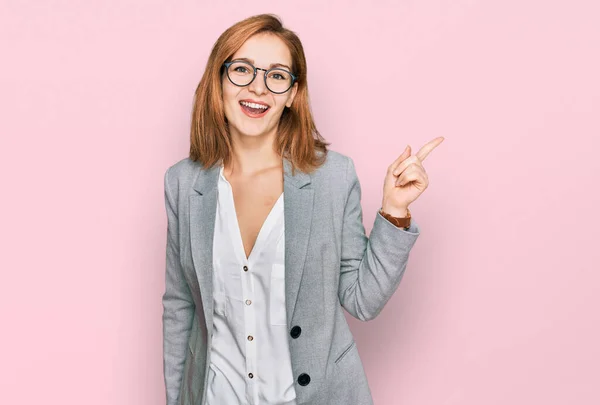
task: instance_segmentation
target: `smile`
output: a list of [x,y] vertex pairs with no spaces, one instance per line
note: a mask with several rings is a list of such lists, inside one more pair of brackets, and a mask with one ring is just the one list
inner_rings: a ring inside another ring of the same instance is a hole
[[239,102],[242,110],[246,115],[252,118],[259,118],[264,116],[270,108],[269,106],[263,103],[259,103],[247,101],[244,100]]

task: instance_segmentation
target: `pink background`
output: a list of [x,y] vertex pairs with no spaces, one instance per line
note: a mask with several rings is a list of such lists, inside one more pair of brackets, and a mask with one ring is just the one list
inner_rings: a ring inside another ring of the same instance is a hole
[[2,404],[164,405],[161,320],[166,230],[162,177],[167,167],[187,155],[192,96],[214,41],[227,26],[254,13],[275,12],[302,38],[307,53],[312,104],[319,129],[336,150],[354,157],[363,189],[364,222],[369,232],[378,208],[385,169],[409,142],[414,151],[440,134],[447,138],[425,161],[431,187],[410,207],[422,230],[400,288],[379,317],[368,324],[350,319],[376,404],[450,405],[539,404],[600,404],[600,250],[598,246],[600,162],[600,8],[597,1],[463,0],[296,2],[242,1],[214,2],[123,0],[92,2],[2,0],[0,4],[0,110],[2,201],[0,388]]

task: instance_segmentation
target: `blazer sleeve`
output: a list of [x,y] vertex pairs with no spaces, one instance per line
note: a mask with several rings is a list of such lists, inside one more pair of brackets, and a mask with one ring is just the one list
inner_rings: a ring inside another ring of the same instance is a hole
[[162,297],[163,311],[163,357],[164,377],[166,392],[166,405],[174,405],[178,403],[187,346],[192,325],[195,306],[189,287],[185,279],[180,261],[179,246],[179,233],[177,203],[173,198],[169,188],[169,169],[165,172],[164,183],[165,204],[168,222],[167,229],[165,293]]
[[347,199],[345,204],[341,244],[341,264],[338,294],[341,305],[354,317],[363,321],[372,320],[378,315],[396,290],[405,271],[409,257],[409,253],[421,232],[413,217],[409,230],[405,230],[396,226],[377,213],[370,236],[366,236],[362,219],[361,196],[361,188],[352,158],[348,158],[346,177],[348,186]]

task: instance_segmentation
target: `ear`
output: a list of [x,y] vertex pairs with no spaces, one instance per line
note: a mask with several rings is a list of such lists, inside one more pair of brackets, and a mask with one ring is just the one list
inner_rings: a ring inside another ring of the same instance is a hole
[[295,82],[290,91],[290,92],[287,102],[286,100],[286,105],[288,108],[291,107],[292,104],[297,92],[298,88],[298,84],[299,83]]

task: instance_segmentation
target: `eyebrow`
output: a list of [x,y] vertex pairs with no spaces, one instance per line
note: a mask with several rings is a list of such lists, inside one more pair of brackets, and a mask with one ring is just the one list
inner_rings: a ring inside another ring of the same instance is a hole
[[[273,63],[269,66],[269,70],[270,69],[274,67],[282,67],[286,68],[290,71],[292,70],[290,67],[284,64],[280,63]],[[254,65],[254,61],[253,60],[249,58],[242,57],[240,58],[236,58],[233,60],[240,61],[244,61],[248,62],[253,65]]]

